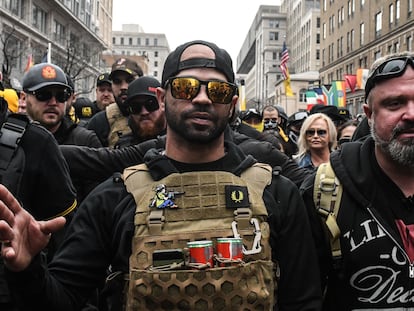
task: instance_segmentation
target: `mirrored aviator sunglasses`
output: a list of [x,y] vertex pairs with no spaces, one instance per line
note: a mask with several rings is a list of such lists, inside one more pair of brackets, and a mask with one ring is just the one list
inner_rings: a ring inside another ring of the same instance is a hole
[[128,103],[128,109],[131,114],[140,114],[142,110],[142,107],[146,107],[145,108],[148,112],[152,112],[158,110],[159,106],[158,101],[154,98],[150,98],[144,101],[132,101]]
[[29,92],[27,93],[34,95],[37,100],[43,102],[49,101],[53,97],[55,97],[56,101],[62,103],[66,102],[70,96],[70,92],[66,89],[62,90],[57,90],[53,91],[44,89],[40,89],[40,90]]
[[385,61],[374,70],[368,78],[366,83],[365,92],[365,98],[367,98],[370,92],[377,82],[388,79],[396,77],[403,75],[404,71],[409,63],[414,69],[414,63],[413,56],[407,56],[403,57],[391,58]]
[[171,87],[171,92],[172,96],[176,99],[191,100],[195,98],[201,89],[201,85],[205,85],[207,93],[208,98],[214,103],[223,104],[230,104],[234,95],[235,95],[237,90],[237,86],[229,82],[218,80],[207,80],[205,81],[197,79],[193,77],[175,77],[168,80],[167,82]]

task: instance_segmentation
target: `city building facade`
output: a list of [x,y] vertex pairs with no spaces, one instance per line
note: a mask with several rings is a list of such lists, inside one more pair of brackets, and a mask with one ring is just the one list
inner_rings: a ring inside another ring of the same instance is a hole
[[97,75],[102,69],[101,52],[110,48],[112,27],[112,0],[92,0],[88,1],[70,0],[1,0],[0,5],[0,35],[2,39],[0,43],[0,62],[3,66],[2,74],[5,82],[19,82],[27,69],[32,64],[49,61],[61,67],[74,80],[76,91],[87,96],[95,85]]
[[121,31],[114,30],[112,33],[112,50],[105,53],[125,57],[136,57],[146,59],[143,69],[145,75],[150,75],[160,80],[161,80],[162,70],[166,59],[170,51],[169,45],[165,34],[149,33],[145,33],[141,26],[136,24],[124,24]]
[[413,0],[378,0],[374,1],[362,0],[349,0],[345,1],[333,0],[321,0],[321,23],[322,27],[320,80],[322,84],[330,83],[335,80],[343,80],[346,75],[357,75],[359,82],[354,92],[347,90],[347,107],[354,116],[362,112],[362,106],[365,100],[363,91],[365,75],[360,72],[366,72],[375,60],[390,53],[404,51],[413,51],[414,27]]
[[243,80],[245,91],[245,97],[246,109],[255,108],[260,110],[266,105],[275,105],[279,104],[275,100],[275,85],[276,81],[280,80],[282,75],[279,67],[283,45],[286,39],[286,14],[282,13],[280,6],[261,5],[250,27],[244,42],[237,57],[237,64],[236,71],[239,81]]

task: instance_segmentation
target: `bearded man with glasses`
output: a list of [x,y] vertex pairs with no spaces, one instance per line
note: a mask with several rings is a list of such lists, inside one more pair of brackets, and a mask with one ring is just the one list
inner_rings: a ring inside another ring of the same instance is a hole
[[[36,121],[52,133],[59,145],[73,145],[86,146],[96,148],[102,147],[102,145],[94,132],[76,124],[66,115],[66,109],[67,101],[74,91],[70,86],[67,77],[61,68],[57,65],[46,63],[41,63],[33,66],[24,76],[22,82],[23,92],[25,93],[27,114],[32,120]],[[80,203],[92,188],[96,187],[96,183],[82,180],[73,180],[77,193],[77,197]]]
[[365,88],[365,103],[363,107],[370,126],[371,135],[362,142],[350,142],[331,154],[330,161],[336,176],[342,184],[343,194],[336,221],[339,231],[340,251],[336,257],[331,255],[329,241],[325,236],[313,202],[313,178],[306,180],[303,186],[305,202],[314,215],[314,232],[321,254],[322,279],[326,284],[326,292],[324,310],[414,310],[413,288],[414,274],[414,89],[414,65],[412,52],[404,52],[383,57],[375,61],[371,67]]
[[121,136],[115,146],[115,148],[121,148],[140,143],[147,140],[157,138],[157,137],[165,134],[166,126],[164,107],[159,105],[156,95],[156,89],[162,85],[160,83],[156,78],[148,76],[142,76],[130,83],[127,92],[127,97],[124,104],[129,113],[128,120],[128,125],[131,129],[131,133],[125,134]]

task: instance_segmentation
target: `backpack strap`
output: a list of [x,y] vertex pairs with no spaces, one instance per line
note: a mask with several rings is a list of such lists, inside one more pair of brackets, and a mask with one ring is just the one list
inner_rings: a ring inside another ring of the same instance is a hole
[[324,220],[329,237],[331,246],[331,250],[333,258],[341,258],[340,235],[340,230],[336,220],[339,212],[343,188],[339,180],[336,176],[329,161],[320,165],[317,170],[314,183],[314,189],[313,198],[318,213]]
[[0,132],[0,182],[7,186],[12,193],[16,196],[19,190],[21,178],[24,166],[24,157],[13,162],[18,165],[18,170],[14,171],[8,171],[9,167],[13,167],[11,164],[17,153],[21,139],[25,133],[26,129],[30,124],[30,120],[25,115],[15,114],[10,114],[1,127]]

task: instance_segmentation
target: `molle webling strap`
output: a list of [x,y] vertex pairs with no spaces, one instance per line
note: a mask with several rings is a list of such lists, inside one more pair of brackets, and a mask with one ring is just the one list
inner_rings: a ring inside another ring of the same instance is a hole
[[131,129],[128,124],[128,118],[124,116],[116,103],[113,103],[106,107],[106,114],[110,130],[108,138],[108,143],[109,147],[114,147],[118,141],[121,136],[131,133]]
[[343,189],[341,184],[334,172],[329,161],[328,163],[324,163],[319,166],[316,173],[314,185],[314,192],[313,196],[316,209],[323,219],[324,219],[331,245],[331,250],[333,258],[337,258],[341,257],[340,236],[340,230],[336,221],[339,211]]

